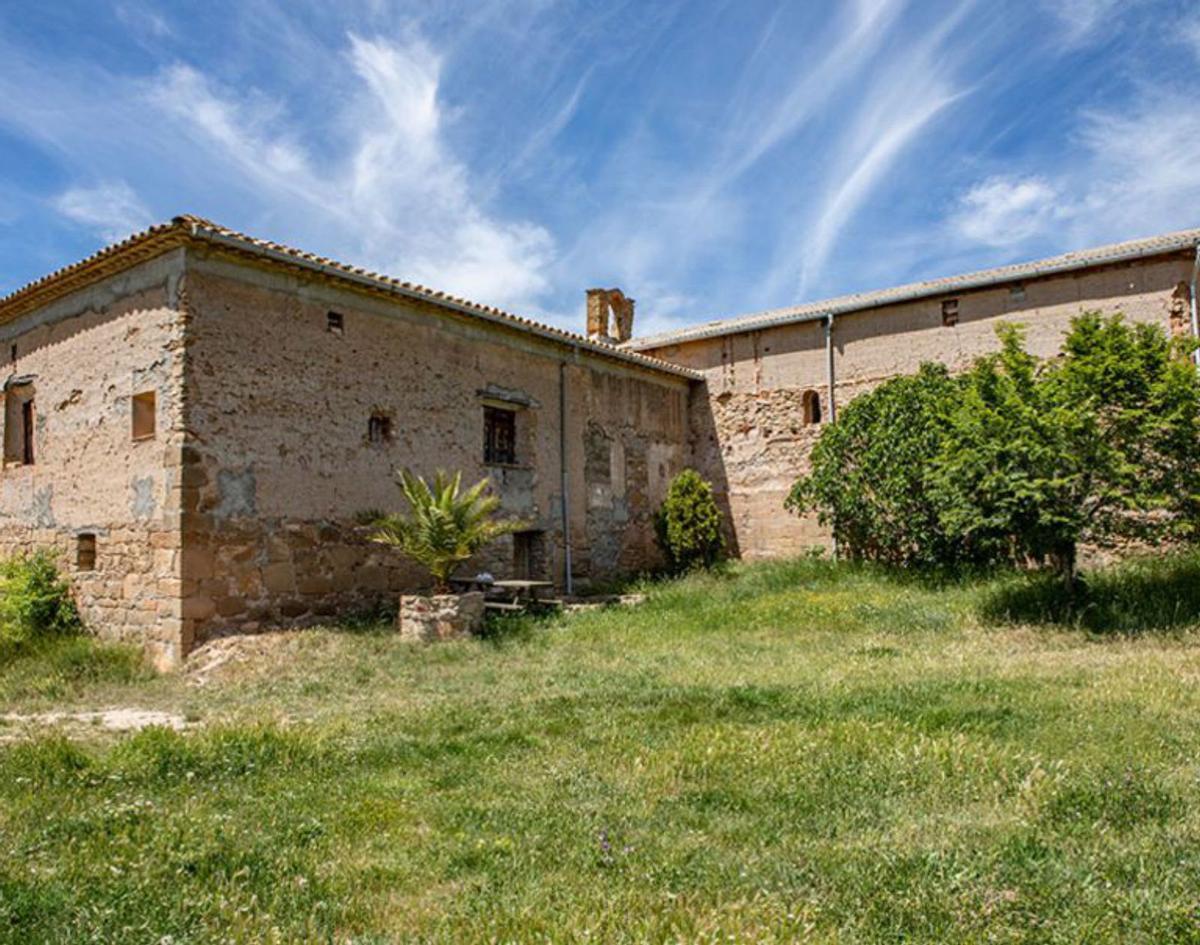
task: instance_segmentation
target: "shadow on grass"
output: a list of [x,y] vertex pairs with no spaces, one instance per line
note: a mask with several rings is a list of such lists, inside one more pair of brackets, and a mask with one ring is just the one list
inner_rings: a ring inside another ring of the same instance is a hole
[[1101,634],[1135,634],[1184,628],[1200,624],[1200,553],[1132,559],[1114,566],[1086,573],[1074,590],[1068,590],[1055,576],[1042,573],[1016,575],[999,580],[984,591],[979,610],[983,619],[993,623],[1067,626]]

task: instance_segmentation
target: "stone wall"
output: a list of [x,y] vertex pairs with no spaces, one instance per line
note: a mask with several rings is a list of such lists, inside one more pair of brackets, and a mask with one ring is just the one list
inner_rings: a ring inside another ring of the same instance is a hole
[[[794,479],[807,469],[808,455],[821,427],[806,423],[803,400],[807,391],[819,397],[823,422],[829,419],[824,323],[815,321],[726,335],[647,350],[648,354],[701,371],[705,376],[706,395],[693,397],[691,416],[691,461],[711,480],[728,514],[734,547],[747,558],[791,555],[813,545],[828,545],[828,536],[813,518],[800,519],[783,512],[782,504]],[[958,294],[958,324],[943,327],[941,296],[838,316],[834,329],[836,396],[839,406],[895,375],[915,372],[923,361],[938,361],[957,371],[967,368],[975,357],[998,348],[995,327],[1004,320],[1026,325],[1029,349],[1042,358],[1057,354],[1072,317],[1084,311],[1124,312],[1129,319],[1160,324],[1178,334],[1188,330],[1188,289],[1192,260],[1189,253],[1026,281],[1018,290],[1008,284]]]
[[[425,579],[390,549],[371,544],[357,521],[366,511],[404,508],[393,474],[402,466],[427,475],[439,468],[462,470],[467,481],[489,475],[506,511],[542,534],[545,577],[559,581],[564,571],[564,543],[561,525],[560,382],[566,387],[571,545],[576,574],[605,577],[655,563],[650,514],[685,458],[688,382],[450,312],[437,306],[360,291],[310,273],[290,274],[223,253],[191,249],[188,265],[190,311],[186,375],[188,444],[183,465],[184,613],[199,636],[266,624],[314,622],[347,609],[371,607],[422,585]],[[484,406],[506,407],[516,412],[516,454],[514,463],[484,463]],[[509,576],[514,568],[512,540],[507,538],[465,568]],[[371,416],[387,417],[387,436],[371,440]],[[585,446],[584,431],[605,441]]]
[[[182,254],[176,251],[67,296],[0,329],[0,368],[7,379],[29,382],[8,391],[6,408],[0,414],[9,447],[22,435],[19,400],[32,395],[34,420],[33,465],[24,464],[9,450],[0,475],[0,555],[43,549],[53,550],[69,578],[85,623],[106,638],[144,642],[153,659],[161,666],[173,665],[188,646],[180,611],[179,474],[182,438],[182,361],[183,307]],[[154,392],[154,436],[133,439],[132,397]],[[80,535],[95,537],[95,566],[79,559]]]

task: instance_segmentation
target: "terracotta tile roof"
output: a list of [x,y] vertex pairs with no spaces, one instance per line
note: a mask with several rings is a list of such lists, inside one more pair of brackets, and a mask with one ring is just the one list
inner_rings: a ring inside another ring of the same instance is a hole
[[11,320],[87,284],[188,243],[201,242],[278,264],[300,267],[376,291],[434,304],[440,307],[545,338],[562,345],[679,376],[695,379],[701,376],[690,369],[545,324],[499,309],[350,265],[272,241],[255,238],[192,215],[180,215],[166,223],[155,225],[73,264],[58,269],[0,298],[0,323]]
[[1063,254],[1055,257],[873,291],[852,294],[795,306],[712,321],[677,330],[630,340],[624,347],[637,351],[664,347],[684,342],[812,320],[935,296],[944,295],[1151,256],[1194,249],[1200,241],[1200,229],[1193,229]]

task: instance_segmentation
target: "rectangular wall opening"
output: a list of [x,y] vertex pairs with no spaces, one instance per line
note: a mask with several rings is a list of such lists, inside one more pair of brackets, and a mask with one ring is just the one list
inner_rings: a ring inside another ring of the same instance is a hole
[[958,299],[949,299],[942,302],[941,309],[943,326],[948,327],[953,327],[958,323],[959,315],[959,304]]
[[541,580],[545,578],[546,571],[545,548],[545,532],[538,530],[519,531],[513,534],[513,578],[519,580]]
[[371,415],[368,424],[368,443],[376,445],[386,444],[392,440],[392,418],[386,414],[377,412]]
[[95,534],[87,533],[77,535],[76,563],[77,569],[83,571],[95,570],[97,554],[97,540]]
[[483,409],[484,413],[484,464],[514,465],[517,461],[516,448],[516,411],[485,405]]
[[156,394],[153,390],[133,395],[132,400],[132,436],[134,440],[152,439],[156,434]]
[[35,459],[35,442],[36,414],[32,386],[28,383],[11,387],[5,394],[4,463],[27,465],[33,464]]

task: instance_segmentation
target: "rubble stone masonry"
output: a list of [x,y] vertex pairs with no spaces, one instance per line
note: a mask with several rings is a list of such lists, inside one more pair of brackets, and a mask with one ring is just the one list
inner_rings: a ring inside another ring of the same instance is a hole
[[[825,322],[812,319],[638,350],[702,372],[707,395],[693,397],[690,426],[692,462],[711,481],[728,515],[732,543],[743,557],[755,558],[791,555],[813,546],[828,546],[828,536],[813,517],[801,519],[783,512],[782,503],[796,477],[807,469],[808,456],[821,426],[805,422],[804,396],[819,396],[822,422],[829,422]],[[1024,281],[856,311],[835,317],[833,334],[836,401],[840,406],[892,376],[915,372],[923,361],[941,362],[956,372],[966,369],[975,357],[998,348],[995,328],[1003,321],[1024,325],[1029,349],[1043,359],[1057,354],[1072,318],[1085,311],[1122,312],[1131,320],[1160,324],[1175,334],[1187,333],[1192,253],[1175,253],[1117,265],[1100,266]],[[956,300],[956,323],[944,325],[942,304]]]
[[[523,520],[544,573],[532,576],[563,582],[564,544],[561,524],[560,383],[566,387],[570,529],[574,573],[582,580],[647,569],[657,563],[651,519],[669,480],[686,462],[687,379],[582,354],[514,330],[485,325],[423,303],[377,298],[310,276],[251,266],[223,255],[195,253],[188,263],[190,317],[186,364],[188,442],[183,461],[183,614],[197,638],[228,629],[318,621],[340,613],[377,606],[423,584],[424,578],[392,549],[368,542],[363,513],[404,508],[393,474],[403,466],[426,475],[439,468],[462,472],[467,483],[489,476],[506,513]],[[484,462],[484,413],[489,405],[515,413],[516,452],[511,463]],[[506,538],[464,569],[511,577],[515,568],[513,538]],[[371,441],[371,416],[387,417],[387,435]]]
[[[143,642],[157,665],[175,664],[192,642],[184,634],[181,606],[180,464],[183,440],[182,401],[184,305],[182,251],[175,251],[63,298],[14,324],[0,327],[0,360],[7,381],[28,382],[7,391],[8,409],[4,410],[6,456],[0,478],[0,553],[7,555],[43,548],[55,551],[70,579],[85,623],[105,638]],[[32,465],[10,454],[22,415],[10,408],[16,397],[31,397],[34,428]],[[132,428],[132,396],[152,392],[155,400],[155,435],[135,441]],[[95,539],[95,563],[78,555],[81,540]]]
[[[790,554],[828,540],[815,521],[785,514],[781,504],[829,416],[825,326],[819,319],[732,330],[642,350],[674,368],[568,336],[529,330],[516,319],[477,317],[429,295],[392,293],[385,282],[350,279],[326,267],[196,235],[191,218],[181,218],[132,242],[40,282],[2,302],[0,353],[5,379],[0,480],[0,554],[50,548],[58,555],[88,625],[106,638],[141,641],[159,666],[174,666],[198,641],[227,631],[312,623],[390,602],[426,583],[394,550],[368,541],[370,513],[403,509],[395,471],[461,471],[468,483],[488,475],[508,514],[524,521],[523,531],[493,546],[465,568],[565,582],[568,547],[576,587],[656,566],[652,519],[672,476],[690,464],[711,480],[727,512],[733,551],[749,558]],[[837,405],[930,359],[960,370],[997,345],[994,328],[1001,320],[1023,323],[1033,352],[1053,357],[1074,314],[1095,308],[1187,332],[1191,254],[1173,250],[1124,264],[1091,265],[1065,273],[843,313],[833,325]]]

